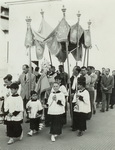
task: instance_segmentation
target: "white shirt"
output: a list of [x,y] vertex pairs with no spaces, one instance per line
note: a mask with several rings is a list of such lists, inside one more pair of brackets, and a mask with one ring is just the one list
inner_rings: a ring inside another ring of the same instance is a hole
[[41,100],[37,100],[35,101],[29,100],[28,104],[27,102],[26,108],[29,108],[29,118],[36,118],[36,116],[37,112],[43,109],[42,105],[40,101]]
[[75,90],[76,89],[77,90],[78,81],[77,81],[80,76],[80,73],[78,76],[74,76],[73,84],[72,85],[72,89]]
[[[48,99],[48,104],[47,102],[48,106],[48,114],[55,115],[63,114],[65,111],[65,97],[63,93],[61,92],[57,93],[51,93]],[[57,101],[60,100],[62,105],[57,104]],[[56,95],[56,100],[53,100],[53,96]]]
[[[63,85],[62,84],[59,88],[59,92],[60,91],[66,96],[68,96],[68,93],[66,87]],[[53,87],[51,91],[53,94],[54,90]]]
[[85,90],[81,92],[79,90],[77,94],[83,97],[83,101],[79,100],[79,98],[76,98],[76,94],[75,92],[74,97],[72,103],[75,103],[74,110],[75,112],[79,112],[88,113],[91,111],[90,105],[90,101],[89,92],[86,90]]
[[24,112],[23,107],[23,101],[21,97],[22,96],[17,95],[19,96],[9,96],[7,99],[7,101],[5,101],[4,109],[6,113],[8,110],[10,114],[11,112],[11,114],[15,112],[15,111],[19,111],[20,113],[16,116],[8,117],[10,116],[6,115],[5,120],[10,121],[21,121],[23,118],[23,110]]

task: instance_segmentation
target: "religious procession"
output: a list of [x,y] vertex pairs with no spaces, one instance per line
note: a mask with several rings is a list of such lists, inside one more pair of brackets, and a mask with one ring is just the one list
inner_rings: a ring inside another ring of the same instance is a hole
[[[107,112],[111,109],[114,109],[115,99],[115,70],[112,71],[112,75],[110,75],[110,68],[105,68],[104,65],[101,71],[97,69],[93,66],[89,64],[89,52],[92,47],[91,38],[91,32],[90,28],[91,22],[89,19],[88,25],[88,29],[84,30],[80,24],[80,17],[81,15],[79,11],[77,15],[78,19],[77,23],[71,26],[70,26],[66,20],[66,9],[64,5],[61,10],[63,15],[61,20],[54,30],[51,31],[47,25],[48,30],[47,34],[43,28],[45,23],[44,16],[44,12],[45,11],[41,10],[42,22],[39,31],[35,31],[31,26],[32,19],[29,17],[26,18],[27,26],[27,30],[25,38],[24,44],[28,52],[28,56],[29,60],[28,64],[22,64],[22,72],[15,81],[12,74],[6,74],[2,79],[4,83],[3,88],[0,94],[0,124],[4,124],[6,127],[6,136],[9,138],[7,142],[8,145],[13,144],[24,139],[24,130],[22,124],[25,123],[30,128],[26,134],[29,138],[35,135],[43,132],[44,128],[49,128],[50,140],[53,142],[57,141],[63,133],[63,129],[66,124],[68,124],[68,120],[71,120],[71,126],[70,124],[71,131],[75,132],[78,137],[84,136],[85,133],[88,132],[88,126],[87,122],[91,120],[96,114],[98,108],[101,114]],[[46,44],[48,49],[49,60],[44,59],[40,67],[39,63],[43,57],[45,50]],[[71,72],[70,68],[70,64],[69,55],[71,53],[76,63],[74,65]],[[35,47],[37,61],[32,61],[31,59],[32,47]],[[54,65],[52,59],[53,54],[58,60],[60,64],[57,66]],[[67,64],[67,73],[65,70],[65,60]],[[82,60],[83,62],[82,66],[77,63]],[[33,68],[32,63],[36,64]]]

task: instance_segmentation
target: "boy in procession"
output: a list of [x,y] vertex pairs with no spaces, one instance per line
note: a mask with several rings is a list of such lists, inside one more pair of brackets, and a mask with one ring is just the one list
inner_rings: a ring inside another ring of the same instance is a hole
[[85,89],[86,84],[85,77],[79,77],[78,80],[78,90],[75,94],[72,102],[74,104],[73,121],[73,126],[74,130],[78,130],[79,132],[78,131],[78,136],[82,136],[84,131],[87,129],[86,123],[87,117],[87,113],[89,113],[91,111],[90,102],[89,92]]
[[51,92],[51,93],[48,99],[48,113],[50,116],[51,125],[50,127],[51,141],[54,142],[55,142],[56,139],[55,139],[58,135],[62,134],[63,120],[63,115],[65,112],[65,98],[64,94],[60,91],[59,90],[60,85],[59,84],[58,82],[54,82],[53,86],[53,90],[55,91]]
[[29,100],[26,106],[27,111],[28,111],[30,122],[30,132],[29,130],[28,135],[32,136],[34,134],[38,132],[40,123],[41,119],[40,121],[42,114],[43,110],[42,105],[39,99],[38,100],[38,96],[37,92],[33,91],[31,91],[31,100]]

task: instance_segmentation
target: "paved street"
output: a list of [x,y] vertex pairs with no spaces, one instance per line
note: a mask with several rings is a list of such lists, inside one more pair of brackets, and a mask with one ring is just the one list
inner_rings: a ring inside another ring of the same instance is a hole
[[49,128],[46,128],[46,127],[37,135],[32,136],[34,137],[28,137],[27,134],[29,128],[29,124],[25,124],[25,122],[23,126],[24,132],[24,137],[22,141],[18,141],[11,145],[7,145],[8,138],[5,135],[5,126],[1,124],[0,127],[0,150],[115,150],[115,107],[114,109],[104,113],[99,112],[100,109],[98,108],[96,113],[88,123],[88,129],[82,137],[78,137],[76,132],[72,132],[70,127],[71,123],[69,118],[68,120],[68,124],[63,128],[63,134],[59,137],[57,138],[56,142],[52,142],[50,141]]

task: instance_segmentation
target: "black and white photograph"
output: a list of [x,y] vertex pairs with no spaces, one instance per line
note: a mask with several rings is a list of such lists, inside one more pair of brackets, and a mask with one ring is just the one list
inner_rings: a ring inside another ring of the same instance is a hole
[[0,0],[0,150],[115,150],[115,66],[114,61],[115,57],[115,16],[115,1],[113,0]]

